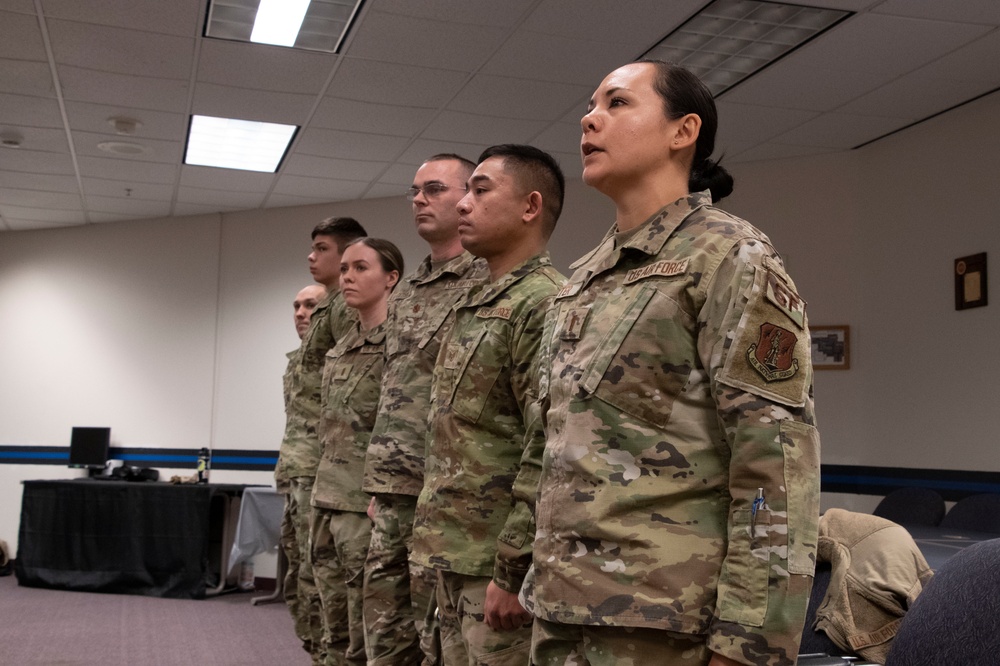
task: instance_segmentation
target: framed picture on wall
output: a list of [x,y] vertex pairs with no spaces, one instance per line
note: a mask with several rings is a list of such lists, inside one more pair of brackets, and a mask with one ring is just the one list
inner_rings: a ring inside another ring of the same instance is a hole
[[850,368],[850,331],[848,325],[837,325],[833,326],[810,326],[812,363],[814,369],[830,369],[845,370]]

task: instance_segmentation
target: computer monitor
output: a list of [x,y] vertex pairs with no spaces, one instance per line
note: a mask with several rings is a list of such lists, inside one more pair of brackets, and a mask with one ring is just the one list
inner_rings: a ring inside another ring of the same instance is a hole
[[108,460],[110,440],[110,427],[73,427],[71,436],[69,460],[69,466],[87,468],[92,470],[104,469]]

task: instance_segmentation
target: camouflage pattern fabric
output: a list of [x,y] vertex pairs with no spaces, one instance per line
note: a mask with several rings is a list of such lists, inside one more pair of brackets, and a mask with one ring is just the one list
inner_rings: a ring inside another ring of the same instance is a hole
[[804,306],[767,237],[747,223],[711,206],[708,192],[693,194],[665,207],[632,234],[617,238],[611,230],[599,247],[574,265],[575,273],[554,301],[554,329],[546,353],[552,368],[542,387],[547,433],[536,514],[537,528],[532,574],[523,591],[537,617],[557,623],[646,627],[705,636],[709,649],[746,664],[794,664],[815,565],[819,498],[819,435],[815,429],[809,335]]
[[536,618],[533,628],[531,652],[531,665],[536,666],[700,666],[708,663],[711,656],[703,636],[670,633],[662,630],[631,627],[568,625],[549,622]]
[[[287,531],[289,523],[295,539],[289,541],[286,556],[290,563],[286,579],[295,577],[291,586],[296,592],[295,603],[288,605],[294,621],[296,634],[303,642],[303,647],[309,651],[315,665],[326,663],[323,648],[323,629],[320,598],[313,573],[310,539],[312,513],[310,502],[313,485],[313,477],[296,477],[291,479],[284,518],[281,532]],[[291,566],[292,559],[298,563],[296,569]]]
[[[313,573],[319,598],[322,633],[321,653],[323,666],[344,666],[348,664],[364,664],[363,645],[363,629],[360,622],[356,625],[352,624],[349,610],[352,597],[349,584],[346,563],[340,556],[337,536],[350,541],[344,534],[336,534],[335,515],[341,512],[314,507],[311,515],[310,538]],[[356,643],[360,638],[363,652],[358,653]],[[349,513],[345,515],[356,517],[358,514]],[[351,546],[357,544],[349,544],[347,550],[352,550]]]
[[436,574],[408,561],[412,545],[412,523],[416,501],[423,484],[431,380],[441,341],[450,324],[452,307],[465,297],[471,287],[488,282],[489,272],[485,262],[465,252],[435,268],[429,257],[397,286],[390,297],[386,327],[386,356],[381,388],[380,405],[368,450],[363,490],[376,494],[376,511],[365,581],[365,615],[368,628],[368,655],[372,666],[409,664],[421,645],[428,664],[437,663],[438,655],[434,592]]
[[532,639],[532,625],[530,621],[522,626],[509,630],[494,630],[486,624],[484,611],[487,586],[491,582],[491,577],[467,576],[447,571],[438,571],[437,597],[440,614],[443,664],[449,666],[483,665],[488,666],[528,666]]
[[286,493],[279,540],[279,545],[285,556],[287,564],[282,586],[283,597],[295,623],[295,631],[307,652],[312,652],[312,641],[313,637],[310,631],[308,622],[303,622],[300,613],[298,582],[301,558],[294,528],[293,501],[291,494],[291,482],[289,481]]
[[448,327],[452,308],[467,295],[471,287],[489,282],[489,272],[485,262],[465,252],[434,270],[428,258],[398,285],[390,297],[386,325],[386,359],[382,382],[380,404],[369,447],[363,489],[368,492],[418,496],[423,486],[427,429],[432,376],[442,338]]
[[364,575],[364,610],[368,666],[409,666],[423,663],[429,666],[439,663],[439,648],[434,636],[435,630],[433,618],[428,622],[428,609],[436,609],[434,590],[437,577],[435,572],[408,561],[417,498],[409,495],[379,493],[374,496],[372,535]]
[[326,353],[335,346],[336,342],[351,329],[356,321],[356,313],[346,305],[339,291],[328,294],[312,313],[309,327],[298,353],[298,359],[289,381],[290,397],[286,413],[286,428],[279,453],[278,472],[288,478],[299,476],[315,476],[321,450],[318,434],[320,412],[322,372]]
[[311,504],[316,507],[366,513],[371,497],[361,489],[371,430],[374,425],[379,398],[380,382],[384,362],[385,338],[384,323],[363,333],[356,322],[352,331],[327,353],[322,380],[323,400],[319,425],[319,435],[322,446],[322,453],[318,466]]
[[[286,420],[287,422],[288,411],[291,395],[291,390],[292,378],[297,362],[298,350],[294,350],[285,354],[288,361],[285,372],[283,376],[283,392]],[[286,495],[289,491],[290,479],[287,474],[282,463],[281,453],[279,448],[279,456],[274,475],[275,476],[276,492]]]
[[517,593],[530,563],[534,524],[531,501],[535,492],[541,459],[525,455],[539,451],[526,440],[541,439],[538,424],[524,422],[531,404],[537,401],[534,365],[548,306],[565,279],[552,266],[547,252],[528,260],[494,282],[472,290],[466,300],[456,309],[455,323],[443,345],[434,373],[425,483],[417,502],[412,560],[423,566],[473,576],[492,576],[499,588]]

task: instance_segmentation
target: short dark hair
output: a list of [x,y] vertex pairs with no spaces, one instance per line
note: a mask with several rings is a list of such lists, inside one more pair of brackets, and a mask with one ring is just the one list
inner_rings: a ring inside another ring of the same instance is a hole
[[347,244],[354,239],[367,236],[367,233],[358,221],[350,217],[331,217],[323,220],[314,227],[311,236],[313,240],[320,235],[332,237],[338,246],[338,250],[342,253]]
[[425,163],[440,161],[454,161],[459,163],[465,172],[465,181],[470,177],[476,166],[476,164],[470,160],[460,155],[453,153],[439,153],[432,156],[425,160]]
[[732,193],[734,183],[733,176],[717,161],[710,160],[714,151],[718,120],[717,110],[712,94],[698,77],[683,67],[660,60],[643,59],[638,62],[652,65],[657,69],[653,87],[663,100],[666,118],[677,119],[689,113],[698,115],[702,121],[689,177],[689,190],[693,192],[709,189],[715,202]]
[[379,258],[380,265],[385,272],[397,271],[401,279],[404,271],[404,260],[402,254],[396,245],[390,241],[380,238],[366,237],[358,237],[347,243],[345,248],[355,244],[364,245],[375,251]]
[[504,169],[514,175],[522,186],[529,191],[540,191],[543,201],[544,223],[543,227],[546,237],[550,236],[561,213],[564,201],[565,179],[557,161],[550,154],[533,146],[520,144],[502,144],[488,147],[479,157],[479,164],[492,157],[502,158]]

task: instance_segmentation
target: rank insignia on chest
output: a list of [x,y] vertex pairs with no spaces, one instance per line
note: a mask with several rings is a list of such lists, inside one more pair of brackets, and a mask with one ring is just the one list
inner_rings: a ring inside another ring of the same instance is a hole
[[342,365],[337,367],[334,374],[333,379],[337,381],[341,381],[345,380],[350,376],[351,372],[351,367],[348,365]]
[[760,326],[760,332],[758,340],[747,349],[747,358],[751,366],[768,382],[788,379],[795,375],[799,368],[797,359],[793,356],[797,341],[796,335],[790,331],[770,323],[765,323]]
[[569,308],[562,312],[558,326],[558,335],[559,339],[567,341],[579,340],[589,312],[589,308]]

